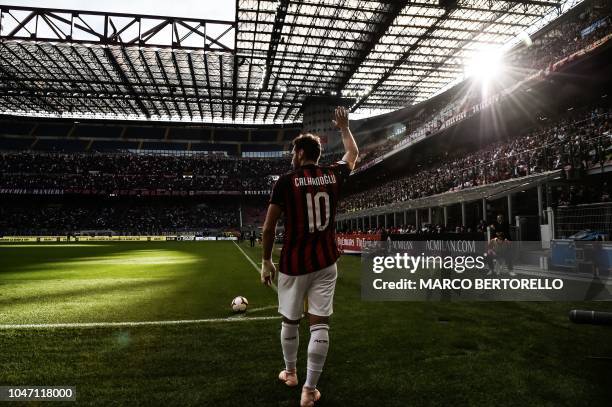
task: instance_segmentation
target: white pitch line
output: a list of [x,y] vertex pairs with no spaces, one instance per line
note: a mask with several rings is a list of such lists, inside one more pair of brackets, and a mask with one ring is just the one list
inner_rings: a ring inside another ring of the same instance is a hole
[[43,329],[66,328],[103,328],[126,327],[153,326],[180,325],[192,324],[213,323],[242,322],[278,319],[281,316],[262,316],[260,317],[238,317],[218,318],[183,320],[142,321],[128,322],[101,322],[79,323],[60,323],[38,324],[8,324],[0,325],[0,330],[23,329]]
[[274,309],[279,308],[275,305],[271,305],[269,306],[260,307],[258,308],[248,309],[248,313],[250,314],[256,312],[272,309]]
[[[232,241],[234,244],[245,257],[252,265],[259,275],[260,270],[256,263],[252,260],[244,250],[234,241]],[[276,292],[277,292],[277,287],[272,281],[271,285],[272,289]]]

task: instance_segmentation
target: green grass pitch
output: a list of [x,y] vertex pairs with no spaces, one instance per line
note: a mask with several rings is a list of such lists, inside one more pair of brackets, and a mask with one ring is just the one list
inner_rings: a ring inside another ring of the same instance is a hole
[[[532,303],[451,303],[363,302],[360,298],[360,258],[346,255],[340,261],[329,357],[319,385],[323,395],[320,406],[379,406],[534,405],[609,406],[612,399],[612,361],[596,357],[612,355],[612,343],[608,328],[572,325],[566,318],[570,308],[607,309],[606,304]],[[283,362],[279,343],[280,319],[257,319],[238,322],[208,322],[193,324],[120,327],[29,329],[0,329],[0,385],[74,385],[77,389],[77,405],[296,406],[300,389],[288,389],[275,381]],[[250,300],[250,310],[244,318],[277,316],[275,292],[261,285],[256,270],[232,242],[125,242],[81,244],[0,244],[0,325],[183,320],[233,317],[229,306],[233,296],[242,295]],[[299,373],[304,378],[308,330],[304,322],[301,327]],[[251,249],[245,242],[241,248],[257,263],[261,248]]]

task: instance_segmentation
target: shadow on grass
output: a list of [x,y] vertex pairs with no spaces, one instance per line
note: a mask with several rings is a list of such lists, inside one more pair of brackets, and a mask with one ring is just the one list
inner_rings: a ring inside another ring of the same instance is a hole
[[[24,247],[16,248],[7,247],[0,244],[0,255],[2,258],[2,267],[0,267],[0,279],[3,273],[13,273],[28,269],[41,264],[57,261],[63,262],[85,257],[112,255],[134,250],[137,247],[144,247],[138,243],[137,246],[128,246],[133,242],[121,242],[128,244],[123,246],[117,245],[81,245],[77,247],[71,247],[69,243],[61,247],[46,247],[43,245],[24,245]],[[26,246],[31,246],[30,250]]]
[[146,280],[138,279],[141,281],[134,281],[127,283],[123,282],[108,286],[102,287],[80,288],[78,289],[58,291],[51,294],[35,295],[28,297],[24,297],[8,299],[0,299],[0,305],[21,305],[39,302],[53,302],[59,298],[67,301],[71,298],[78,297],[83,297],[91,295],[101,295],[119,291],[128,291],[166,285],[174,281],[171,279],[164,279]]

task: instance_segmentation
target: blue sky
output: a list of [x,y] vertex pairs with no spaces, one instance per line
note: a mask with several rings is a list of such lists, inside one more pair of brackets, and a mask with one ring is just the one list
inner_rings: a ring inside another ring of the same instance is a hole
[[57,8],[97,11],[160,15],[163,16],[186,17],[206,19],[235,20],[235,0],[106,0],[98,2],[78,0],[9,0],[3,3],[9,5],[34,7]]

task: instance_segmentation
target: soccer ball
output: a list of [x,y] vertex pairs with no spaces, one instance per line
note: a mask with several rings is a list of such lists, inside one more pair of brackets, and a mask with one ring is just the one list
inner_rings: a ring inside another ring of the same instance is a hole
[[241,296],[237,296],[239,297],[234,298],[231,304],[231,306],[232,310],[236,313],[240,313],[245,312],[248,306],[248,301],[245,297]]

